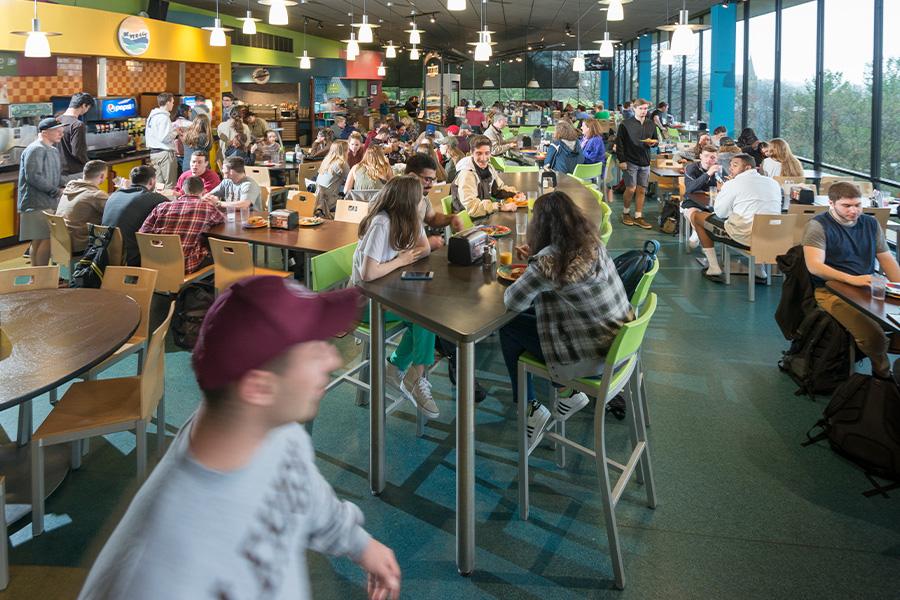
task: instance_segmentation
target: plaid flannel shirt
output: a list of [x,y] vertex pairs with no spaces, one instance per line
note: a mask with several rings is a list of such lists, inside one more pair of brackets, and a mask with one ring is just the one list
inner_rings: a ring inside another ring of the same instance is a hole
[[[552,373],[557,366],[572,366],[578,363],[593,364],[603,360],[622,325],[634,319],[634,313],[614,265],[605,248],[601,243],[595,262],[590,265],[584,279],[558,287],[544,275],[538,263],[540,258],[556,251],[550,245],[531,258],[525,271],[505,292],[504,301],[509,310],[522,312],[534,305],[541,348],[548,366]],[[581,373],[576,376],[586,376],[593,373]]]
[[168,234],[179,234],[185,259],[185,273],[193,273],[210,253],[202,235],[216,225],[224,223],[224,216],[211,202],[194,197],[184,196],[171,202],[163,202],[155,207],[144,222],[139,231],[143,233]]

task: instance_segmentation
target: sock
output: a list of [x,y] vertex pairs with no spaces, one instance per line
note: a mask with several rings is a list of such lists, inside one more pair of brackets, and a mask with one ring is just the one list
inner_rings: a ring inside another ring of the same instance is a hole
[[638,211],[635,211],[634,216],[635,219],[638,219],[642,217],[642,212]]
[[714,248],[703,248],[704,255],[705,255],[708,261],[709,266],[707,272],[710,275],[714,275],[721,274],[722,272],[718,263],[717,256]]
[[766,277],[767,275],[765,268],[763,265],[756,265],[756,276],[761,277]]
[[623,214],[627,215],[630,214],[630,207],[624,207],[623,210]]
[[689,242],[696,244],[699,243],[699,238],[697,234],[696,230],[692,230],[691,234],[689,238]]

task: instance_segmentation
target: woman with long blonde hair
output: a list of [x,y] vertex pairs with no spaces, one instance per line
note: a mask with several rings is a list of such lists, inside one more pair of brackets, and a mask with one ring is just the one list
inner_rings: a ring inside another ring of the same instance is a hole
[[359,163],[353,166],[349,171],[344,188],[345,196],[354,190],[358,191],[377,190],[382,188],[393,175],[391,167],[380,146],[373,144],[367,150]]
[[348,162],[348,143],[344,140],[335,140],[332,144],[330,149],[319,168],[316,180],[316,206],[315,211],[318,216],[332,219],[339,193],[342,189],[350,169]]
[[798,159],[794,156],[787,141],[781,138],[775,138],[768,142],[768,156],[763,162],[763,170],[765,174],[771,177],[779,176],[790,177],[802,177],[804,173],[802,165]]

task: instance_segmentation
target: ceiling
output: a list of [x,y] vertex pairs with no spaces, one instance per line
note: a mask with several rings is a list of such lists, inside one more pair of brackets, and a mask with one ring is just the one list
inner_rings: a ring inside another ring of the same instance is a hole
[[[382,19],[382,27],[375,30],[377,37],[397,43],[408,41],[408,35],[402,31],[409,29],[410,14],[414,11],[420,16],[416,18],[418,28],[422,30],[422,48],[439,50],[462,57],[473,47],[465,43],[476,41],[482,7],[487,6],[487,21],[495,42],[494,53],[501,55],[525,50],[527,45],[571,49],[575,49],[578,17],[581,13],[581,49],[597,49],[592,42],[603,37],[606,9],[595,0],[488,0],[486,5],[477,0],[468,0],[468,9],[459,13],[446,11],[446,0],[366,0],[366,10],[373,25]],[[624,5],[625,21],[609,23],[610,38],[627,41],[639,33],[651,30],[665,22],[668,3],[669,21],[674,21],[683,2],[692,15],[708,11],[711,5],[719,3],[713,0],[635,0]],[[291,29],[302,31],[304,15],[322,21],[322,29],[311,20],[307,30],[311,34],[332,39],[347,39],[349,27],[336,25],[349,22],[348,13],[352,11],[358,23],[364,0],[306,0],[306,2],[288,8]],[[220,0],[220,12],[242,18],[247,11],[247,0]],[[179,0],[182,4],[215,11],[215,0]],[[269,8],[250,0],[254,16],[266,20]],[[572,35],[566,35],[567,25]],[[436,23],[429,22],[432,14]]]

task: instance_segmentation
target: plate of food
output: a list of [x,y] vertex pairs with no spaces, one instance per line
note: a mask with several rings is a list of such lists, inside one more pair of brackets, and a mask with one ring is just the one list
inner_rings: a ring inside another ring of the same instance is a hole
[[896,298],[900,298],[900,283],[886,282],[886,293],[891,296]]
[[314,226],[322,224],[324,221],[324,219],[320,217],[299,217],[298,221],[298,225],[303,226]]
[[526,264],[512,264],[510,265],[502,265],[498,266],[497,271],[498,278],[507,282],[514,282],[526,271]]
[[492,237],[503,237],[509,235],[511,232],[510,228],[505,226],[499,225],[483,225],[479,227],[483,231],[488,235]]
[[528,199],[526,198],[515,199],[514,201],[517,207],[521,208],[526,207],[528,207]]
[[261,216],[256,215],[249,217],[247,222],[243,224],[243,228],[250,229],[262,228],[268,226],[268,222],[266,218]]
[[658,142],[658,140],[653,138],[647,138],[640,140],[640,141],[647,144],[656,143]]

